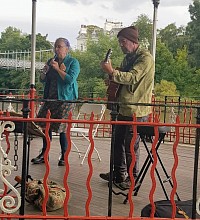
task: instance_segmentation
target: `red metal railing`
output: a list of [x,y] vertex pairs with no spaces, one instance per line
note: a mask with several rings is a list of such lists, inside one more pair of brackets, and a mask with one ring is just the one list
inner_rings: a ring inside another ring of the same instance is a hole
[[[191,124],[195,123],[196,109],[193,107],[199,106],[200,102],[199,100],[189,100],[191,101],[183,100],[182,102],[180,97],[165,97],[164,100],[157,100],[155,96],[152,97],[152,114],[149,121],[154,122],[156,114],[160,122],[174,123],[177,116],[181,117],[180,118],[180,123]],[[187,144],[195,144],[195,129],[186,126],[180,129],[180,143]],[[10,92],[9,94],[5,95],[0,95],[1,98],[9,97],[15,97],[15,99],[22,99],[27,98],[27,99],[35,97],[35,100],[38,100],[42,97],[32,88],[28,95],[20,94],[22,95],[14,95]],[[103,125],[98,129],[97,136],[100,137],[110,137],[111,133],[111,125]],[[37,113],[39,107],[40,101],[35,101],[35,105],[32,101],[31,103],[30,101],[31,117],[35,117],[35,113]],[[22,107],[18,102],[13,104],[14,109],[19,113]],[[174,135],[174,131],[172,131],[167,134],[168,141],[173,141]],[[95,101],[102,101],[106,102],[106,98],[102,98],[88,99],[84,98],[84,100]],[[105,115],[105,120],[110,120],[110,114],[108,110]],[[5,110],[4,103],[2,105],[2,110]],[[77,104],[77,112],[79,106]]]
[[[135,157],[133,147],[136,140],[137,126],[153,126],[154,128],[155,137],[151,146],[153,161],[151,168],[150,174],[151,180],[151,188],[149,194],[149,201],[152,205],[152,209],[150,218],[153,219],[154,213],[155,212],[154,197],[157,185],[157,181],[155,177],[155,173],[157,165],[157,156],[156,143],[158,142],[159,136],[158,127],[162,126],[173,127],[175,128],[173,140],[173,153],[174,159],[173,166],[171,172],[171,176],[173,184],[172,190],[170,195],[170,199],[173,209],[171,220],[175,218],[175,212],[176,208],[175,203],[175,194],[177,190],[177,185],[176,172],[179,158],[177,152],[177,147],[180,142],[180,128],[187,129],[200,129],[200,124],[185,123],[181,123],[179,115],[176,118],[176,122],[172,124],[170,123],[163,123],[159,122],[159,115],[154,115],[154,122],[136,122],[135,117],[132,122],[122,122],[106,120],[100,121],[100,122],[95,119],[92,112],[91,115],[90,120],[79,120],[79,121],[72,119],[72,113],[67,120],[54,119],[50,119],[50,113],[48,114],[46,119],[32,118],[25,119],[25,118],[14,117],[10,117],[8,112],[6,116],[0,115],[1,121],[5,121],[22,122],[26,123],[31,122],[46,121],[46,127],[45,134],[47,142],[47,149],[44,156],[45,164],[45,169],[46,169],[43,180],[44,180],[45,196],[42,208],[42,212],[41,215],[27,215],[26,213],[22,215],[1,213],[0,216],[1,219],[46,219],[92,219],[96,220],[103,219],[143,219],[138,216],[134,216],[134,209],[135,203],[132,196],[134,188],[134,180],[131,174],[131,179],[132,185],[128,193],[128,198],[130,209],[128,217],[119,216],[115,217],[109,216],[93,216],[90,214],[91,208],[91,199],[93,194],[91,186],[91,179],[93,175],[94,169],[92,160],[92,156],[94,149],[94,140],[92,136],[92,131],[93,127],[96,123],[103,125],[129,124],[133,126],[134,135],[131,144],[131,152],[133,160],[132,159],[131,168],[133,168],[135,161]],[[88,156],[88,173],[86,181],[86,187],[88,195],[85,205],[85,216],[70,216],[68,210],[68,205],[70,190],[67,182],[70,169],[68,160],[71,149],[71,141],[70,130],[73,123],[77,123],[85,125],[89,125],[90,132],[89,133],[89,138],[91,145],[90,150]],[[48,194],[47,181],[50,172],[50,168],[48,158],[51,145],[48,131],[50,126],[50,122],[59,122],[68,123],[68,126],[66,134],[68,142],[68,148],[65,157],[66,169],[64,174],[63,183],[66,190],[67,194],[64,204],[64,215],[50,215],[46,210],[46,205],[48,198]],[[7,188],[5,185],[4,190],[2,196],[2,200],[6,195]],[[6,205],[5,203],[1,203],[1,206]],[[9,139],[7,133],[7,141]],[[9,147],[9,143],[7,146]]]

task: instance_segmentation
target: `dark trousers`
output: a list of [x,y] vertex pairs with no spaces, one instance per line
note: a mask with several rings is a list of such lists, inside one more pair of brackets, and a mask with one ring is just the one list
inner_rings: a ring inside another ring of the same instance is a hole
[[[132,158],[130,150],[130,144],[133,137],[133,130],[132,125],[116,125],[115,128],[115,134],[114,155],[114,172],[116,177],[121,176],[123,176],[125,172],[129,172],[130,165],[132,160]],[[138,134],[134,147],[134,150],[136,159],[134,168],[133,169],[133,176],[136,177],[139,171],[139,156],[140,152],[139,145],[140,138]],[[133,117],[121,116],[123,115],[118,115],[117,121],[133,121]],[[148,120],[148,115],[143,117],[136,118],[138,122],[144,122]]]
[[[61,159],[64,159],[64,155],[67,149],[67,141],[66,134],[63,132],[59,134],[59,138],[61,149],[61,155],[62,153]],[[43,145],[42,152],[44,153],[46,149],[47,145],[46,138],[43,138]],[[50,128],[49,132],[50,140],[52,140],[52,132]]]

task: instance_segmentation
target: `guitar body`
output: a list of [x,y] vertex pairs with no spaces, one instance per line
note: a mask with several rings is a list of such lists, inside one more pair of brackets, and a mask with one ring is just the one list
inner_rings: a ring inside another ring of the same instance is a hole
[[[107,109],[112,110],[112,103],[108,103],[110,102],[117,102],[119,89],[120,88],[120,84],[116,83],[109,79],[109,82],[107,90],[107,98],[108,104],[107,102]],[[110,57],[112,53],[112,51],[113,50],[109,49],[106,55],[104,62],[108,62],[108,60]]]
[[[113,110],[113,104],[110,102],[117,102],[118,100],[119,91],[121,88],[121,84],[116,83],[114,82],[110,79],[109,78],[109,82],[107,90],[108,100],[107,108],[110,110]],[[117,68],[116,69],[126,72],[130,71],[130,70],[132,67],[135,61],[138,59],[139,55],[134,56],[131,60],[130,63],[128,63],[125,67],[121,68],[123,69]],[[106,55],[106,57],[104,61],[105,62],[109,62],[108,60],[111,55],[112,51],[113,50],[109,49]],[[118,107],[120,106],[116,105],[118,109]]]
[[107,109],[112,110],[112,103],[109,102],[117,102],[119,89],[120,88],[120,84],[116,83],[112,81],[109,81],[109,84],[107,90],[107,99],[108,103],[107,105]]

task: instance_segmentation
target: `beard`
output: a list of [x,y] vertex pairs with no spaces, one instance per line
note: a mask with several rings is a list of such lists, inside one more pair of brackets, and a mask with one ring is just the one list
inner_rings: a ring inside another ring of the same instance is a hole
[[125,47],[121,47],[121,49],[124,54],[128,54],[134,52],[132,51],[131,51],[127,48]]

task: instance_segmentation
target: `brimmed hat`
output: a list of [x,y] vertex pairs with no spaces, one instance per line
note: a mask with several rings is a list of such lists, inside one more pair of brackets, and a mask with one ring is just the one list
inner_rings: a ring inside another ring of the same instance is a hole
[[125,28],[124,28],[120,31],[119,32],[117,35],[117,37],[121,36],[135,43],[138,43],[138,29],[134,26],[130,26]]

